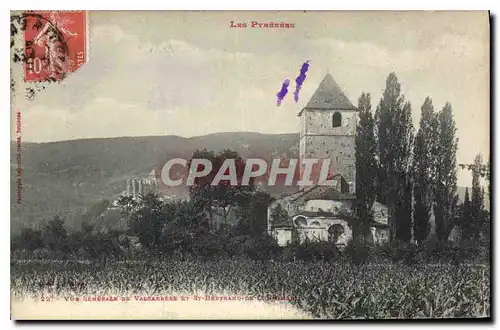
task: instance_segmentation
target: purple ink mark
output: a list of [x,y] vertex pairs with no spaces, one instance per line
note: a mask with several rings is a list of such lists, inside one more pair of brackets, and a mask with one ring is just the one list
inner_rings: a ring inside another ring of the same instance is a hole
[[282,102],[288,91],[288,86],[290,85],[290,81],[287,77],[283,83],[281,90],[276,94],[277,96],[277,106],[280,106]]
[[300,74],[296,79],[296,88],[294,94],[294,99],[297,104],[299,97],[299,92],[302,86],[302,85],[306,78],[306,72],[308,71],[310,59],[304,63],[303,64],[300,70]]

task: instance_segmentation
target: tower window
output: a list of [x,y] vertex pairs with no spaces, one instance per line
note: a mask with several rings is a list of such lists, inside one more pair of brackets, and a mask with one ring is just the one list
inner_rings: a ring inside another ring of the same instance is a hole
[[341,193],[349,193],[349,185],[345,179],[341,175],[340,189]]
[[339,112],[335,112],[333,116],[332,122],[332,126],[335,128],[336,127],[340,127],[342,124],[342,118],[340,113]]

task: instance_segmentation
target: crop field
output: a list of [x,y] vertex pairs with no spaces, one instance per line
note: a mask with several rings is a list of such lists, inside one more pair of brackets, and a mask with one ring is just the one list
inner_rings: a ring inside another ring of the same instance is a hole
[[339,319],[435,318],[472,317],[490,317],[490,270],[488,266],[474,265],[414,265],[410,266],[389,264],[365,265],[337,264],[322,262],[309,263],[297,262],[258,262],[243,260],[222,261],[188,261],[182,262],[170,261],[149,263],[143,262],[116,262],[104,267],[79,262],[59,262],[11,261],[11,292],[13,300],[70,297],[118,295],[165,295],[182,293],[188,295],[243,295],[257,299],[268,300],[276,299],[316,318]]

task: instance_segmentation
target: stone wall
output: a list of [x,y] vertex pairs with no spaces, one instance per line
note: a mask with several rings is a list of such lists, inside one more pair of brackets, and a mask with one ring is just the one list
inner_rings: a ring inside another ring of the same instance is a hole
[[306,217],[307,221],[307,226],[302,228],[295,227],[299,234],[300,242],[304,242],[307,238],[311,241],[328,241],[330,236],[328,231],[332,225],[338,225],[342,226],[343,230],[343,234],[339,236],[336,242],[337,245],[347,245],[348,241],[352,239],[352,230],[347,221],[343,219],[339,218],[333,218],[327,217],[316,216],[312,217]]
[[271,235],[276,239],[279,246],[285,246],[291,243],[292,237],[291,228],[277,228],[272,231]]
[[349,192],[353,194],[355,193],[355,177],[356,173],[355,160],[355,141],[353,136],[305,136],[302,143],[306,145],[303,146],[304,152],[300,159],[308,158],[311,159],[330,159],[330,173],[339,174],[344,178],[349,185]]
[[[292,220],[293,228],[289,227],[281,228],[275,228],[271,231],[271,235],[275,238],[280,246],[285,246],[291,243],[295,234],[299,242],[303,243],[307,240],[312,241],[328,241],[330,237],[329,230],[331,226],[336,225],[342,226],[343,232],[338,238],[336,242],[337,245],[346,245],[352,238],[352,230],[347,221],[339,218],[332,218],[317,216],[309,217],[305,217],[307,224],[302,227],[297,226],[294,220]],[[296,219],[303,216],[299,215],[293,219]]]
[[380,222],[378,223],[388,224],[388,210],[387,206],[376,201],[373,205],[373,217],[375,221]]
[[[356,112],[352,110],[312,110],[308,109],[303,112],[303,124],[302,122],[303,135],[348,135],[355,136],[356,132],[356,123],[357,119]],[[338,111],[342,117],[342,122],[340,127],[332,127],[333,120],[333,116]]]
[[[357,115],[355,111],[329,110],[305,110],[302,115],[301,122],[301,130],[299,147],[300,153],[300,159],[331,159],[330,172],[334,174],[341,174],[349,185],[349,193],[354,194],[356,173],[355,162],[355,142]],[[340,127],[333,127],[332,124],[333,115],[338,111],[342,116],[342,122]]]
[[389,230],[380,228],[370,227],[372,238],[372,243],[375,245],[380,245],[389,241]]

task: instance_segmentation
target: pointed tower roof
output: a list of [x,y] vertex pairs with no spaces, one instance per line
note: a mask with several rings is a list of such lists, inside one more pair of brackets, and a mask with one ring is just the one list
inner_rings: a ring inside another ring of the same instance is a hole
[[305,109],[328,110],[356,110],[356,108],[345,95],[341,89],[330,74],[328,73],[323,80],[305,107],[299,114],[299,117]]

